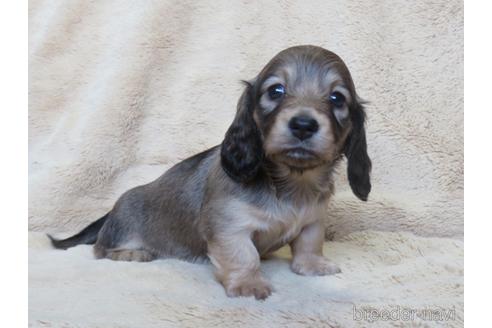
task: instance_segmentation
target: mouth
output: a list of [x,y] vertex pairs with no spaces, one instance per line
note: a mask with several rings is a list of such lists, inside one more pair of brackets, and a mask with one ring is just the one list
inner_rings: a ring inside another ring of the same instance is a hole
[[297,148],[293,148],[285,150],[284,153],[285,156],[294,160],[301,161],[309,161],[313,160],[318,159],[318,158],[317,154],[312,151],[302,147],[295,147]]
[[296,146],[286,148],[274,154],[272,154],[271,158],[274,162],[278,162],[283,164],[291,168],[291,169],[306,170],[315,168],[321,165],[325,162],[321,154],[320,153],[303,146]]

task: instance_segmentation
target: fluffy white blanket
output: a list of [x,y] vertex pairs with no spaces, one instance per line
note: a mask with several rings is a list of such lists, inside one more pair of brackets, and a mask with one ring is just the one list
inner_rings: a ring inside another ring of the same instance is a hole
[[[399,320],[378,320],[377,325],[463,325],[463,8],[460,0],[416,1],[222,1],[51,1],[31,0],[29,7],[29,219],[30,237],[29,260],[29,318],[31,326],[96,327],[173,327],[251,325],[260,327],[285,326],[368,326],[364,313],[391,311],[400,314]],[[330,277],[305,278],[290,273],[284,249],[278,258],[264,263],[264,271],[278,290],[264,302],[245,299],[228,299],[213,278],[210,266],[170,260],[141,264],[93,260],[88,245],[64,252],[51,249],[41,231],[69,235],[107,212],[120,194],[131,187],[151,181],[176,162],[220,142],[234,114],[241,87],[239,80],[252,78],[269,59],[283,48],[299,44],[317,44],[338,53],[350,68],[359,94],[368,101],[368,149],[373,161],[373,190],[367,203],[360,202],[351,194],[342,168],[337,183],[337,192],[326,215],[327,236],[326,253],[342,267],[342,274]],[[404,310],[438,309],[448,320],[402,320]]]

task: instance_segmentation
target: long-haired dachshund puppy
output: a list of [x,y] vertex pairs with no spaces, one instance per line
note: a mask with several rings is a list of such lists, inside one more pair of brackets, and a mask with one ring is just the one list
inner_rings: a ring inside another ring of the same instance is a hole
[[323,218],[326,214],[325,206],[333,192],[333,173],[344,154],[348,163],[348,179],[355,196],[366,201],[371,188],[370,180],[371,162],[366,151],[365,114],[346,64],[335,54],[317,46],[298,46],[284,50],[274,57],[253,80],[247,82],[238,103],[236,115],[221,144],[178,163],[155,181],[128,191],[121,196],[111,211],[74,236],[63,240],[51,239],[55,247],[64,249],[80,244],[94,244],[95,257],[126,261],[150,261],[157,258],[176,258],[192,260],[209,258],[214,265],[217,279],[222,283],[228,296],[253,296],[262,300],[271,294],[272,287],[262,276],[260,270],[260,258],[289,243],[292,251],[291,267],[294,272],[303,275],[326,275],[340,272],[339,268],[321,254],[324,237]]

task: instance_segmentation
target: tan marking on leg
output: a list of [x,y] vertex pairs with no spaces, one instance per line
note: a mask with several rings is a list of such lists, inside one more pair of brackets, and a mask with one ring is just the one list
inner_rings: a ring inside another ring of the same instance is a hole
[[318,221],[312,224],[307,225],[290,245],[291,247],[293,257],[291,265],[292,272],[302,275],[326,275],[340,273],[341,271],[338,266],[323,256],[322,250],[324,239],[324,230],[321,221]]
[[243,233],[239,235],[231,235],[227,237],[222,236],[209,243],[208,248],[209,256],[216,270],[215,273],[217,278],[224,286],[226,293],[229,297],[246,296],[253,296],[257,299],[265,299],[272,293],[272,286],[261,276],[260,269],[260,257],[249,235]]
[[93,248],[93,252],[96,259],[101,259],[106,257],[106,248],[105,248],[97,243],[96,243]]
[[128,261],[143,262],[147,262],[152,261],[155,257],[152,253],[146,250],[142,249],[135,250],[129,249],[110,249],[112,250],[107,250],[106,254],[106,258],[118,261]]

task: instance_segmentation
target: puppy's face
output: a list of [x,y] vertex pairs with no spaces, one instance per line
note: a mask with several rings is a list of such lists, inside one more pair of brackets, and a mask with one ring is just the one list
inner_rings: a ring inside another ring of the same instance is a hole
[[238,104],[238,111],[222,145],[222,166],[231,178],[240,182],[246,182],[253,179],[265,160],[285,165],[294,170],[308,170],[324,165],[331,165],[345,153],[348,160],[348,170],[349,180],[353,191],[361,200],[366,200],[370,189],[369,175],[371,163],[367,154],[364,126],[365,115],[362,107],[358,100],[350,74],[342,60],[335,54],[322,48],[311,46],[299,46],[284,50],[271,60],[252,82],[247,82],[247,86]]
[[348,134],[351,128],[351,122],[349,118],[349,108],[352,104],[353,88],[351,78],[342,61],[335,55],[325,50],[317,48],[294,48],[282,52],[273,59],[260,74],[255,82],[257,99],[253,113],[255,121],[262,134],[265,155],[269,160],[282,163],[294,169],[310,169],[326,163],[331,163],[340,157]]

